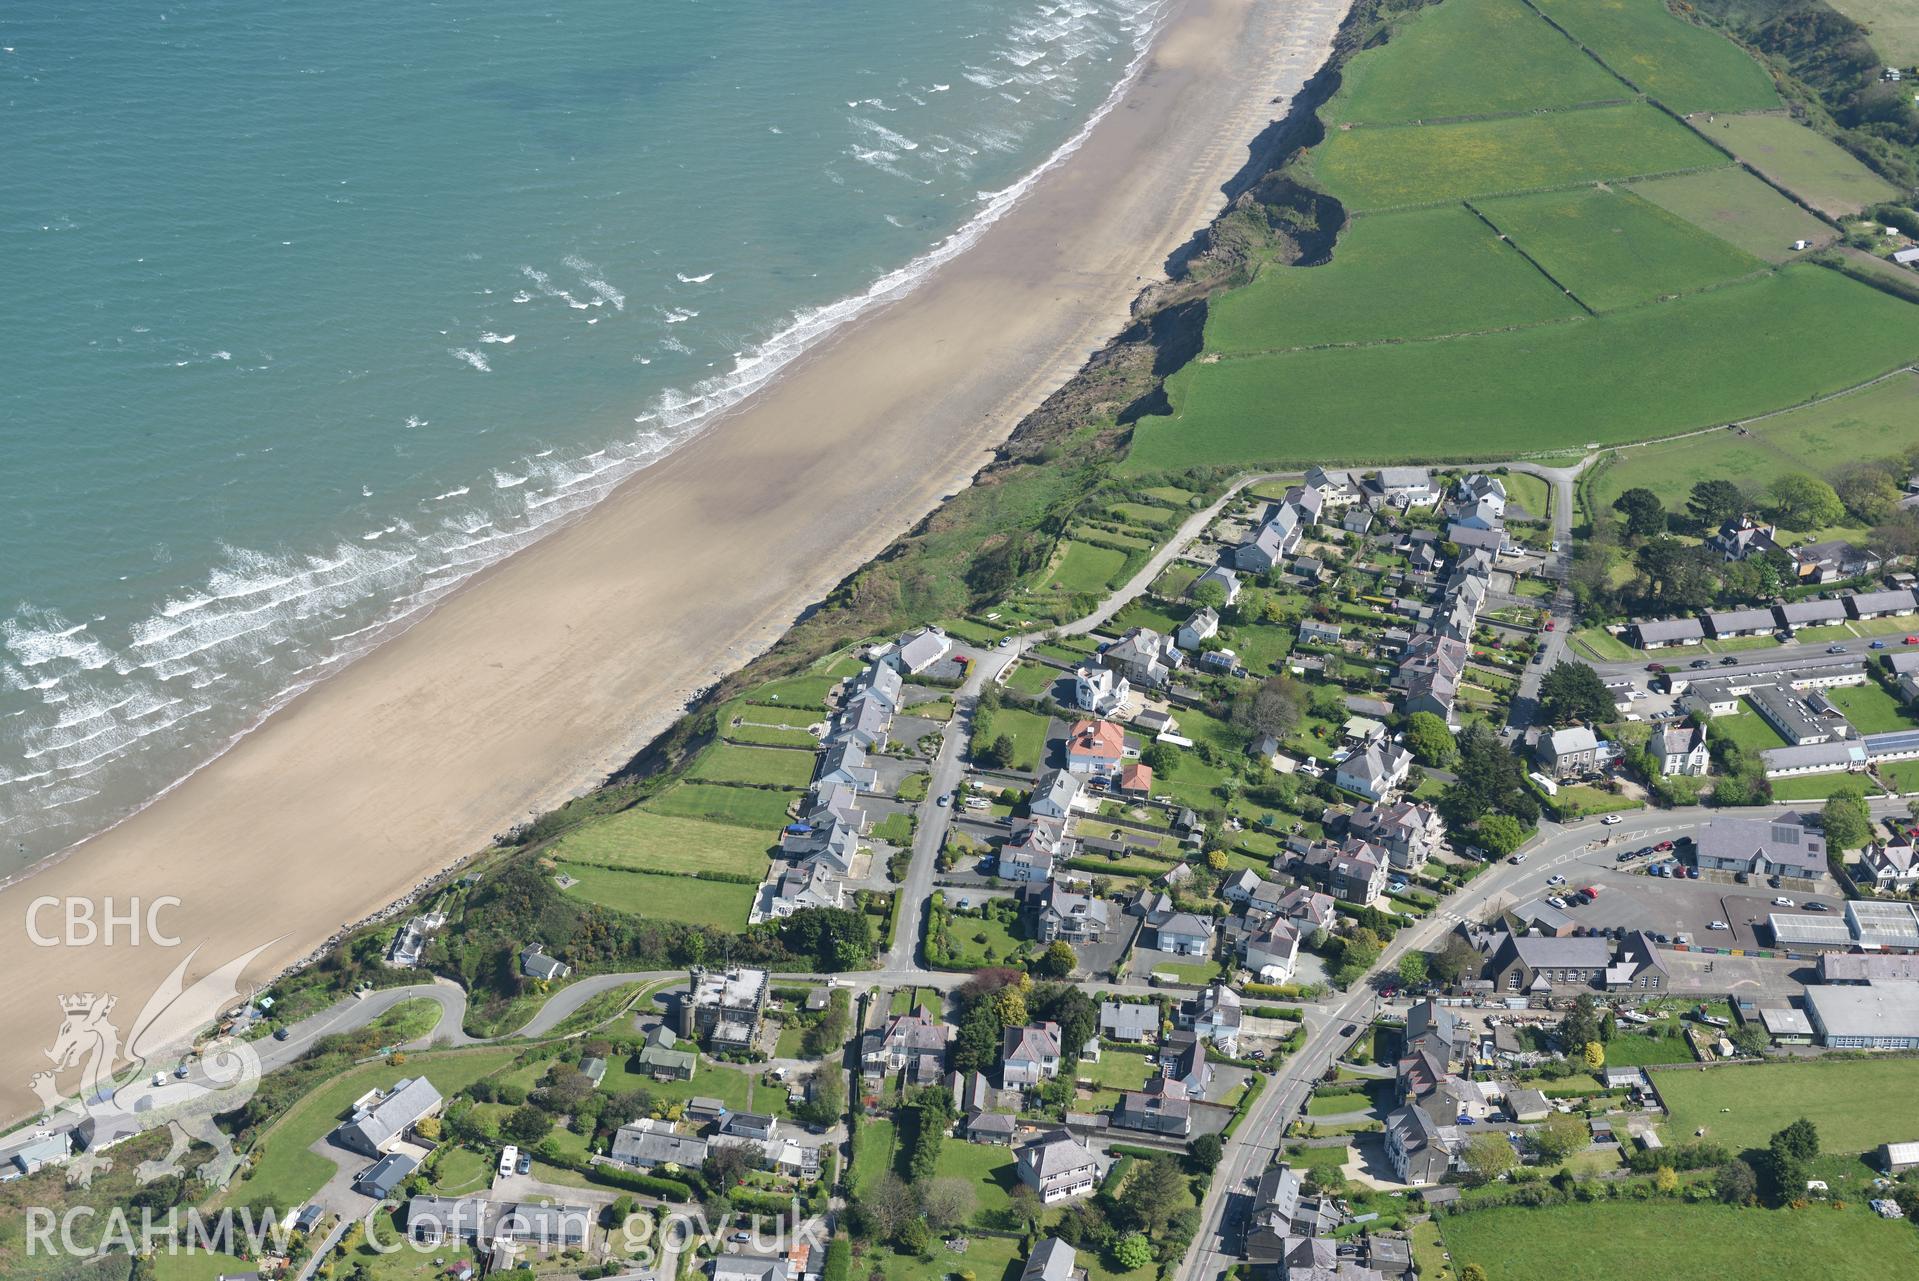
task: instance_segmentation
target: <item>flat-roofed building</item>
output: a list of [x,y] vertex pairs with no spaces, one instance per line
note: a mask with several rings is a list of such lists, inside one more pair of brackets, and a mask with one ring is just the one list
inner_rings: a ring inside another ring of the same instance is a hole
[[1812,987],[1805,996],[1808,1015],[1821,1044],[1831,1048],[1896,1049],[1919,1049],[1919,987],[1909,983],[1871,983],[1861,986]]

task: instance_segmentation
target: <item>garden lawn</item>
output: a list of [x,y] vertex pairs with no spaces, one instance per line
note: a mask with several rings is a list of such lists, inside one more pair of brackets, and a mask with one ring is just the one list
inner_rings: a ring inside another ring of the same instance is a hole
[[1718,33],[1675,17],[1663,0],[1536,0],[1537,7],[1600,57],[1613,71],[1677,113],[1767,110],[1780,102],[1770,75],[1742,48]]
[[1899,794],[1919,792],[1919,761],[1903,761],[1879,766],[1878,771],[1892,789]]
[[1855,213],[1870,204],[1898,198],[1898,191],[1837,144],[1803,124],[1782,113],[1722,117],[1710,125],[1700,122],[1700,127],[1739,158],[1816,209],[1835,217]]
[[1100,593],[1105,591],[1126,567],[1128,556],[1124,551],[1073,541],[1063,543],[1063,554],[1047,577],[1046,584],[1049,589],[1070,593]]
[[1702,172],[1651,179],[1632,185],[1629,190],[1674,214],[1720,237],[1748,253],[1775,263],[1790,259],[1796,252],[1790,246],[1801,239],[1819,245],[1834,236],[1831,228],[1744,169],[1729,167]]
[[1888,1100],[1911,1099],[1919,1089],[1919,1059],[1911,1058],[1813,1059],[1716,1069],[1708,1072],[1658,1073],[1653,1080],[1671,1113],[1665,1128],[1669,1139],[1688,1135],[1703,1126],[1707,1137],[1736,1151],[1765,1145],[1770,1135],[1804,1115],[1816,1124],[1823,1153],[1859,1153],[1896,1137],[1904,1121],[1888,1113]]
[[797,706],[812,708],[823,708],[828,692],[839,682],[839,677],[822,673],[795,675],[770,682],[749,692],[745,697],[749,702],[788,707]]
[[1754,710],[1749,700],[1741,699],[1741,706],[1744,710],[1733,715],[1714,717],[1712,723],[1713,730],[1723,729],[1729,738],[1750,753],[1786,746],[1785,740]]
[[1477,208],[1549,274],[1593,310],[1603,312],[1720,283],[1763,269],[1761,261],[1630,192],[1595,187],[1482,201]]
[[1745,435],[1723,432],[1621,451],[1594,483],[1595,500],[1607,507],[1625,488],[1650,488],[1672,510],[1681,508],[1692,487],[1702,479],[1727,478],[1750,490],[1762,489],[1779,475],[1802,471],[1825,475],[1846,461],[1897,454],[1919,442],[1919,375],[1904,372],[1857,391],[1750,424]]
[[1055,686],[1068,678],[1066,674],[1055,668],[1034,662],[1024,662],[1017,666],[1007,679],[1006,684],[1017,691],[1036,698],[1049,697]]
[[1621,1278],[1684,1278],[1688,1281],[1749,1281],[1761,1277],[1817,1277],[1821,1281],[1878,1281],[1919,1269],[1919,1237],[1908,1223],[1881,1221],[1856,1208],[1850,1213],[1819,1209],[1798,1212],[1735,1208],[1714,1204],[1621,1200],[1538,1209],[1502,1208],[1445,1216],[1440,1227],[1456,1267],[1478,1264],[1495,1281],[1550,1277],[1557,1281],[1617,1281]]
[[151,1271],[138,1274],[152,1281],[216,1281],[223,1276],[257,1275],[257,1265],[231,1255],[195,1248],[190,1252],[169,1253],[163,1248],[153,1253]]
[[1151,504],[1125,502],[1116,504],[1107,509],[1111,516],[1125,524],[1142,525],[1158,529],[1171,524],[1180,514],[1169,508]]
[[646,918],[683,921],[737,932],[744,928],[757,890],[755,885],[697,879],[693,877],[571,864],[565,864],[562,869],[578,881],[564,892],[575,897]]
[[985,725],[981,726],[976,722],[974,738],[976,746],[1006,735],[1013,740],[1014,750],[1009,766],[1019,771],[1034,771],[1041,768],[1045,760],[1050,717],[1006,705],[984,715]]
[[[1545,479],[1525,472],[1510,472],[1500,478],[1505,487],[1510,502],[1525,509],[1526,514],[1537,520],[1544,520],[1549,516],[1552,490]],[[1529,594],[1526,584],[1537,584],[1540,580],[1522,579],[1517,589],[1522,594]]]
[[774,832],[631,809],[588,824],[563,836],[549,852],[563,862],[659,872],[690,873],[709,871],[758,876],[765,871]]
[[891,1121],[856,1119],[858,1134],[853,1162],[848,1175],[856,1197],[871,1188],[878,1178],[892,1168],[896,1149],[897,1137],[896,1129]]
[[[1837,772],[1826,774],[1770,779],[1770,792],[1773,800],[1783,802],[1826,799],[1844,783],[1865,787],[1869,796],[1880,795],[1880,789],[1862,775]],[[1881,773],[1887,773],[1886,767],[1881,767]]]
[[304,1205],[336,1171],[332,1162],[306,1149],[336,1127],[354,1101],[372,1088],[388,1089],[399,1080],[424,1074],[447,1098],[509,1063],[520,1050],[516,1048],[447,1051],[410,1054],[404,1067],[392,1067],[381,1061],[363,1065],[335,1076],[297,1101],[261,1135],[253,1150],[260,1157],[247,1176],[227,1195],[226,1205],[267,1204],[286,1210]]
[[1713,167],[1726,163],[1725,157],[1689,130],[1642,102],[1621,105],[1430,126],[1372,126],[1332,132],[1308,155],[1311,171],[1325,188],[1356,211],[1380,210],[1488,195]]
[[1074,1071],[1075,1079],[1090,1081],[1099,1086],[1119,1090],[1135,1091],[1143,1089],[1149,1079],[1156,1074],[1153,1058],[1148,1055],[1110,1049],[1102,1050],[1100,1061],[1096,1063],[1081,1060]]
[[1385,123],[1523,111],[1631,96],[1631,91],[1519,0],[1448,0],[1421,10],[1384,44],[1357,54],[1344,66],[1340,90],[1323,114],[1329,123]]
[[1916,723],[1897,699],[1878,684],[1870,681],[1860,686],[1837,688],[1825,691],[1827,697],[1844,711],[1849,722],[1862,734],[1873,734],[1914,728]]
[[701,754],[689,772],[689,777],[711,781],[803,788],[811,778],[815,762],[811,752],[720,743]]
[[997,1224],[1011,1207],[1010,1194],[1018,1182],[1015,1159],[1011,1150],[1001,1146],[948,1139],[942,1142],[935,1177],[959,1179],[967,1183],[979,1199],[974,1221],[984,1224]]
[[1337,459],[1349,465],[1507,454],[1586,442],[1662,435],[1754,415],[1857,385],[1910,359],[1919,342],[1919,308],[1813,265],[1794,265],[1770,276],[1600,318],[1422,343],[1317,350],[1190,363],[1166,382],[1173,413],[1138,423],[1126,466],[1134,472]]
[[[813,734],[802,728],[788,728],[777,725],[764,725],[748,720],[724,725],[723,736],[732,741],[755,745],[817,749],[819,741]],[[769,709],[760,709],[764,715],[779,715],[776,711]]]
[[783,791],[682,781],[646,802],[642,808],[654,814],[693,819],[710,819],[743,827],[772,830],[788,822],[788,807],[801,795],[796,791]]
[[[1219,295],[1208,311],[1206,342],[1209,351],[1239,354],[1401,338],[1424,338],[1576,317],[1581,310],[1463,204],[1356,218],[1340,236],[1330,262],[1308,267],[1267,264],[1250,284]],[[1402,285],[1414,276],[1423,287],[1410,293]]]

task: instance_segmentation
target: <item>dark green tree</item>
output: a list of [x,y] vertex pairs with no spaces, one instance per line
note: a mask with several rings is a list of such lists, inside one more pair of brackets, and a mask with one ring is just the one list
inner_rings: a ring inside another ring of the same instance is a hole
[[1627,533],[1632,536],[1643,537],[1664,531],[1666,524],[1666,512],[1659,498],[1651,490],[1637,487],[1623,491],[1611,506],[1624,517]]
[[1721,525],[1737,519],[1747,507],[1745,495],[1734,482],[1720,479],[1698,481],[1692,488],[1686,503],[1688,511],[1707,532],[1715,532]]
[[1543,678],[1539,690],[1540,708],[1551,723],[1561,725],[1574,721],[1598,723],[1614,716],[1614,699],[1595,669],[1585,663],[1572,660],[1562,660],[1554,665]]

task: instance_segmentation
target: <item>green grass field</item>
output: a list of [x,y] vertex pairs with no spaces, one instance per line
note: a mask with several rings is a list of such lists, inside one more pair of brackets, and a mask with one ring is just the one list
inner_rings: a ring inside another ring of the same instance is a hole
[[1779,104],[1770,75],[1740,47],[1715,32],[1677,18],[1662,0],[1536,0],[1538,8],[1596,53],[1613,70],[1677,113],[1767,110]]
[[1887,1058],[1851,1060],[1807,1060],[1717,1069],[1713,1071],[1658,1073],[1654,1081],[1671,1114],[1664,1130],[1673,1141],[1703,1126],[1707,1137],[1736,1150],[1764,1146],[1770,1135],[1804,1115],[1816,1124],[1823,1153],[1856,1153],[1895,1138],[1904,1121],[1887,1113],[1887,1101],[1912,1097],[1919,1088],[1919,1058]]
[[1360,212],[1721,165],[1725,158],[1686,128],[1641,102],[1623,105],[1433,126],[1364,127],[1332,132],[1311,154],[1311,169],[1326,189]]
[[1634,308],[1596,320],[1423,343],[1309,351],[1192,363],[1167,380],[1173,415],[1144,419],[1136,428],[1127,467],[1139,471],[1338,459],[1347,464],[1497,455],[1669,434],[1753,415],[1855,385],[1911,359],[1919,340],[1919,309],[1815,265],[1805,265],[1655,307]]
[[743,930],[757,890],[754,885],[702,880],[693,877],[567,864],[563,870],[579,881],[564,892],[572,896],[646,918],[677,920],[734,931]]
[[1046,577],[1045,583],[1049,590],[1071,593],[1103,593],[1126,567],[1128,556],[1121,550],[1068,540],[1063,545],[1063,554]]
[[802,789],[812,777],[815,756],[807,752],[742,746],[720,743],[702,753],[689,772],[689,777],[708,781],[774,785]]
[[1689,1281],[1749,1281],[1761,1277],[1818,1277],[1822,1281],[1875,1281],[1919,1270],[1919,1237],[1908,1223],[1881,1221],[1856,1205],[1848,1213],[1821,1208],[1801,1212],[1736,1208],[1713,1204],[1688,1205],[1670,1201],[1604,1201],[1542,1209],[1504,1208],[1445,1216],[1440,1226],[1455,1267],[1478,1263],[1493,1281],[1551,1277],[1558,1281],[1617,1281],[1621,1278],[1685,1278]]
[[1740,249],[1768,261],[1781,262],[1796,256],[1790,245],[1802,239],[1818,244],[1831,239],[1833,231],[1810,213],[1791,202],[1761,180],[1739,167],[1727,167],[1703,172],[1650,179],[1632,185],[1630,190],[1664,209],[1720,237]]
[[1764,263],[1721,239],[1632,194],[1601,188],[1534,194],[1481,202],[1478,209],[1556,280],[1594,311],[1607,311],[1724,282],[1763,269]]
[[756,829],[775,829],[787,821],[787,807],[800,796],[798,792],[691,782],[684,782],[675,785],[645,803],[644,808],[652,813],[683,818],[710,819]]
[[1127,502],[1116,504],[1107,509],[1113,518],[1127,524],[1147,526],[1155,530],[1172,524],[1181,514],[1169,508],[1152,504]]
[[1713,731],[1723,731],[1732,740],[1750,753],[1786,746],[1785,740],[1753,709],[1749,700],[1741,699],[1742,711],[1733,715],[1714,717]]
[[1697,121],[1698,127],[1738,157],[1815,208],[1834,216],[1856,213],[1869,204],[1898,198],[1898,191],[1838,145],[1783,113],[1720,117],[1710,125]]
[[[783,747],[795,747],[816,751],[820,741],[805,729],[756,723],[750,720],[743,720],[738,723],[729,722],[724,725],[723,736],[730,740],[747,744]],[[771,717],[781,714],[771,709],[757,708],[762,714]]]
[[1826,799],[1842,786],[1847,784],[1864,786],[1868,796],[1880,795],[1882,791],[1863,776],[1841,772],[1829,774],[1770,779],[1770,792],[1774,801],[1789,802]]
[[1844,711],[1849,722],[1863,735],[1911,729],[1916,724],[1895,697],[1878,684],[1869,682],[1864,685],[1826,690],[1827,697]]
[[[1629,97],[1629,89],[1518,0],[1447,0],[1419,11],[1390,41],[1352,57],[1344,69],[1341,90],[1326,112],[1327,123],[1387,123],[1512,112]],[[1459,73],[1470,64],[1472,74]]]
[[1919,13],[1905,0],[1834,0],[1832,7],[1868,28],[1873,49],[1889,65],[1909,67],[1919,63]]
[[[1209,310],[1205,341],[1210,352],[1238,354],[1398,338],[1425,338],[1575,317],[1580,310],[1464,206],[1450,205],[1433,209],[1358,218],[1343,232],[1330,263],[1304,268],[1269,264],[1250,285],[1223,294]],[[1416,291],[1402,288],[1411,277],[1422,282]]]
[[1753,423],[1744,436],[1731,432],[1717,432],[1668,443],[1623,450],[1595,483],[1595,497],[1606,506],[1627,488],[1649,488],[1671,508],[1681,505],[1694,484],[1709,478],[1729,479],[1750,490],[1762,489],[1780,474],[1804,471],[1824,475],[1848,460],[1892,455],[1919,443],[1919,375],[1903,373],[1850,394]]
[[552,856],[561,861],[635,870],[684,874],[705,871],[758,875],[765,871],[774,834],[770,829],[747,829],[731,824],[676,817],[636,809],[614,814],[568,833],[551,849]]

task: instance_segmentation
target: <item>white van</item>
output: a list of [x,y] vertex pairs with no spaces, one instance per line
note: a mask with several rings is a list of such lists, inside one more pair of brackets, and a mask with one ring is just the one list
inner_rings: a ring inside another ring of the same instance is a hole
[[499,1161],[498,1174],[502,1177],[514,1175],[518,1157],[518,1150],[516,1146],[509,1144],[504,1147]]

